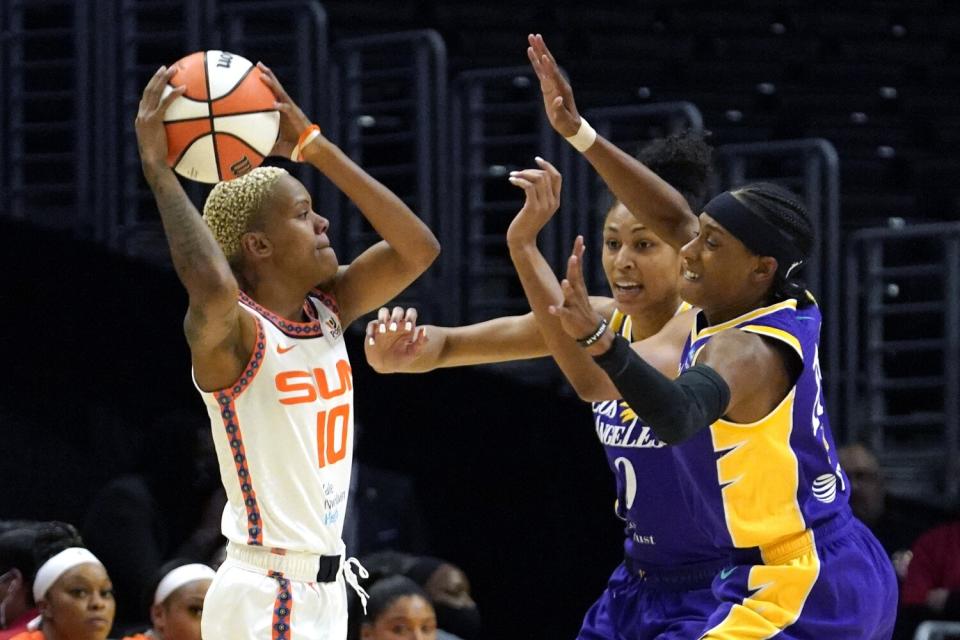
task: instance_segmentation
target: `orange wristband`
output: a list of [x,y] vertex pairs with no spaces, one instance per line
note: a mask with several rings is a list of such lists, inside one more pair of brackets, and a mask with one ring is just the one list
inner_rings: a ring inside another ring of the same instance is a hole
[[316,124],[312,124],[300,134],[297,145],[295,147],[291,155],[291,160],[297,162],[302,161],[302,148],[307,145],[316,137],[321,133],[320,127]]

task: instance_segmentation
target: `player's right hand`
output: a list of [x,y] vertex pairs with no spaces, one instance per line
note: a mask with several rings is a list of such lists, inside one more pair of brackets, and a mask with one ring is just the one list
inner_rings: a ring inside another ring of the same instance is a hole
[[562,136],[570,137],[576,134],[579,129],[581,119],[575,104],[571,86],[562,73],[540,34],[529,34],[528,41],[527,55],[539,80],[546,113],[552,127]]
[[275,106],[280,114],[280,124],[277,142],[269,155],[274,155],[289,158],[298,141],[299,137],[311,124],[310,120],[286,91],[271,69],[261,62],[256,64],[261,73],[260,79],[274,94],[276,101]]
[[185,92],[186,86],[175,87],[166,97],[161,97],[165,87],[176,72],[176,67],[161,66],[146,85],[140,101],[135,123],[139,154],[144,171],[148,178],[151,169],[167,167],[167,155],[168,149],[166,132],[163,119],[168,106]]
[[518,246],[527,243],[535,243],[538,234],[549,221],[559,208],[562,183],[562,176],[553,165],[540,157],[535,157],[539,169],[528,169],[510,172],[509,183],[525,191],[525,203],[509,226],[507,233],[507,241],[510,246]]
[[426,327],[417,327],[417,309],[394,307],[392,311],[384,307],[378,310],[378,318],[367,323],[365,342],[365,352],[368,362],[374,370],[380,373],[392,373],[405,371],[408,365],[416,360],[424,346],[428,341]]
[[[583,277],[582,262],[585,248],[582,235],[576,237],[573,249],[567,264],[567,277],[560,283],[564,298],[563,303],[559,305],[550,305],[548,311],[559,319],[563,330],[571,337],[578,340],[591,335],[598,327],[602,318],[599,312],[592,307]],[[603,352],[596,352],[590,349],[601,348],[598,342],[586,351],[596,356]]]

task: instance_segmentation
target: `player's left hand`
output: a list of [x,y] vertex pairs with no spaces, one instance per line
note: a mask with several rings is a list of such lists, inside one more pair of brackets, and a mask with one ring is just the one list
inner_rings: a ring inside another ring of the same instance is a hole
[[584,242],[582,236],[577,236],[572,253],[568,260],[567,273],[566,277],[561,283],[564,298],[563,305],[553,305],[549,306],[549,312],[559,318],[563,329],[570,337],[579,340],[591,335],[599,327],[602,317],[591,305],[584,280],[582,268],[582,259],[584,252]]
[[413,308],[394,307],[392,311],[384,307],[379,310],[377,319],[367,323],[364,347],[368,362],[374,370],[380,373],[392,373],[403,371],[406,365],[414,362],[428,340],[425,327],[417,327],[417,310]]
[[256,64],[261,73],[261,80],[274,94],[276,101],[274,106],[280,112],[280,123],[278,139],[269,155],[281,156],[288,159],[296,145],[302,132],[311,125],[311,121],[287,93],[271,69],[261,62]]
[[562,176],[553,165],[540,157],[535,157],[537,164],[540,168],[511,172],[509,179],[510,183],[524,190],[526,198],[523,206],[515,217],[507,231],[507,244],[513,244],[535,242],[538,234],[559,208],[562,182]]
[[546,114],[551,125],[561,136],[568,137],[575,135],[579,129],[581,119],[575,103],[571,85],[560,71],[558,64],[540,34],[529,34],[528,41],[527,55],[539,80]]

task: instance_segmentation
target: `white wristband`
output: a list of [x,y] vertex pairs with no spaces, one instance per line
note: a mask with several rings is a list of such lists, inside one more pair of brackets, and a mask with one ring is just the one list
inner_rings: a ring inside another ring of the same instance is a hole
[[596,140],[597,134],[587,120],[581,116],[581,122],[578,130],[575,135],[565,138],[578,152],[583,152],[590,148]]

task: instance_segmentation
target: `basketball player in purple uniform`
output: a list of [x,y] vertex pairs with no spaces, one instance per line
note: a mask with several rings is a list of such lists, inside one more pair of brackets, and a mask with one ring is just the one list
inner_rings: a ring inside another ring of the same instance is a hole
[[[587,612],[578,638],[588,640],[693,638],[703,631],[709,614],[718,606],[708,586],[727,560],[696,527],[684,506],[672,452],[657,440],[626,403],[614,400],[593,403],[594,427],[617,483],[616,514],[625,521],[624,562],[615,569],[602,596]],[[553,355],[580,396],[587,400],[599,398],[594,390],[605,375],[562,330],[544,306],[533,305],[533,312],[524,316],[499,318],[467,327],[429,327],[429,341],[414,327],[415,317],[396,309],[368,326],[367,358],[380,372],[423,371],[434,368]],[[592,305],[627,340],[640,340],[656,333],[675,315],[686,311],[677,294],[678,254],[637,221],[620,203],[613,204],[604,220],[602,262],[614,298],[591,298]],[[516,173],[510,182],[526,190],[526,202],[508,231],[508,243],[525,285],[527,256],[550,269],[536,249],[536,236],[557,209],[561,177],[550,164],[539,160],[540,168]],[[694,207],[702,203],[710,168],[710,148],[697,136],[677,136],[651,142],[640,155],[682,188]],[[551,335],[537,327],[544,321],[558,325]]]
[[[891,564],[876,539],[849,511],[849,484],[839,464],[824,406],[818,353],[821,318],[817,304],[795,276],[816,241],[804,207],[789,191],[766,183],[750,185],[714,197],[697,217],[682,196],[641,164],[592,131],[576,109],[571,90],[540,36],[530,36],[528,55],[540,79],[547,113],[554,128],[578,148],[640,221],[681,252],[681,297],[701,310],[669,322],[663,333],[633,346],[607,329],[605,320],[591,308],[582,279],[583,238],[577,238],[558,300],[551,310],[569,336],[578,339],[612,381],[604,395],[624,400],[674,452],[689,510],[717,547],[729,550],[732,562],[715,577],[712,589],[719,602],[700,638],[888,639],[892,636],[898,588]],[[663,367],[663,354],[673,348],[678,355],[672,367]],[[685,325],[686,337],[676,344],[673,324]],[[544,279],[541,288],[557,292],[557,282]]]

